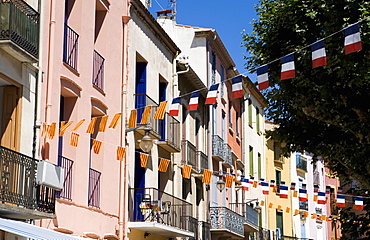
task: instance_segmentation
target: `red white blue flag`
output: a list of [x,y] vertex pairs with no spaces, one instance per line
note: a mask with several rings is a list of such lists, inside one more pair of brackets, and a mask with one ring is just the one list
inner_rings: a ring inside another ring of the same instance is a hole
[[207,98],[206,99],[205,104],[216,104],[218,88],[219,87],[219,83],[215,84],[211,86],[210,86],[209,90],[207,94]]
[[241,178],[242,190],[248,191],[249,189],[249,185],[248,187],[249,180],[246,178]]
[[345,35],[345,41],[344,46],[345,50],[345,54],[347,54],[358,51],[362,50],[362,45],[360,33],[360,29],[358,24],[354,24],[344,29]]
[[318,193],[318,198],[317,203],[320,204],[326,204],[326,199],[325,192],[318,192],[317,195]]
[[178,98],[174,98],[171,105],[169,110],[169,114],[167,115],[172,116],[178,116],[179,109],[181,97],[176,97]]
[[268,65],[264,65],[260,67],[257,70],[258,88],[260,91],[268,88],[269,87],[268,70]]
[[295,77],[295,68],[294,57],[294,53],[290,53],[292,54],[287,55],[282,58],[281,79],[280,77],[281,80],[293,78]]
[[269,194],[269,184],[266,182],[261,182],[262,194],[267,195]]
[[354,209],[363,209],[363,197],[356,196],[354,199],[355,202]]
[[345,195],[341,194],[337,194],[336,202],[336,206],[339,207],[344,207],[346,206],[345,199]]
[[242,80],[242,75],[240,75],[233,78],[232,79],[232,99],[236,98],[240,98],[243,97]]
[[192,91],[190,101],[188,107],[188,111],[192,111],[197,110],[198,105],[198,101],[200,92],[200,90],[198,90],[193,92]]
[[307,200],[307,190],[305,189],[299,189],[299,201],[304,202],[308,201]]
[[280,198],[286,198],[287,200],[288,196],[288,186],[280,186]]
[[324,40],[321,40],[316,42],[311,45],[312,57],[312,68],[317,68],[315,67],[323,66],[327,64],[326,59],[325,43]]

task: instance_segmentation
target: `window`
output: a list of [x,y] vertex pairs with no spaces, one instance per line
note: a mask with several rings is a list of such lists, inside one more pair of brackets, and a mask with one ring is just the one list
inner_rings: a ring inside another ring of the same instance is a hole
[[252,106],[253,108],[252,103],[252,102],[249,98],[248,101],[248,123],[251,128],[252,126]]
[[261,155],[262,154],[258,153],[258,178],[259,180],[262,176],[262,166]]
[[100,181],[101,173],[91,168],[90,167],[89,174],[89,182],[88,201],[88,205],[91,206],[95,207],[100,208]]
[[259,112],[259,108],[256,108],[256,129],[257,133],[260,133],[260,119]]
[[249,146],[249,169],[250,175],[252,175],[253,177],[254,173],[254,169],[253,158],[253,147],[251,146]]
[[93,79],[92,80],[92,84],[99,89],[103,91],[104,91],[104,63],[105,59],[95,50],[94,49],[93,60],[93,76],[92,74]]
[[275,170],[275,177],[277,189],[277,193],[279,193],[279,188],[281,180],[281,171],[277,170]]
[[280,231],[280,237],[283,236],[283,213],[281,211],[277,211],[276,209],[276,228],[280,230],[277,231]]
[[275,142],[273,143],[274,153],[274,159],[275,161],[279,161],[281,157],[281,146],[280,142]]
[[214,104],[212,110],[212,119],[213,125],[212,123],[213,127],[213,133],[211,134],[216,135],[217,135],[217,106],[218,105]]
[[220,72],[221,80],[220,78],[221,82],[221,87],[220,94],[223,99],[224,97],[224,88],[225,72],[224,68],[221,64],[220,67]]
[[226,135],[225,131],[226,119],[226,114],[223,110],[222,112],[222,136],[221,136],[224,141],[225,141]]
[[216,82],[216,56],[214,51],[212,51],[212,84],[215,84]]
[[233,128],[232,117],[232,105],[230,101],[229,103],[229,109],[228,114],[229,128]]
[[78,42],[79,36],[68,24],[68,20],[72,10],[75,0],[66,0],[65,3],[65,17],[64,36],[63,57],[63,62],[65,63],[73,69],[77,71],[78,46]]

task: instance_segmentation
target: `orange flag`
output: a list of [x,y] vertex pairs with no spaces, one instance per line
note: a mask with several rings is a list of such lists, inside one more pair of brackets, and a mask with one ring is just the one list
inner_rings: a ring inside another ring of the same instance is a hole
[[46,123],[43,123],[41,135],[41,137],[46,137],[47,130],[48,126]]
[[288,207],[286,207],[286,213],[290,213],[290,208]]
[[162,101],[164,102],[161,102],[158,108],[155,113],[153,118],[156,119],[163,119],[164,117],[167,105],[167,101]]
[[114,115],[113,119],[112,119],[110,124],[109,127],[110,128],[111,128],[115,129],[118,124],[118,120],[119,121],[121,117],[121,113],[118,113]]
[[108,116],[103,116],[101,119],[101,121],[99,125],[99,130],[97,131],[102,132],[106,132],[107,123],[108,119]]
[[307,218],[309,214],[307,211],[304,211],[304,217]]
[[257,181],[253,181],[253,188],[257,188],[258,182]]
[[299,210],[297,209],[295,209],[294,214],[294,215],[298,215],[299,214]]
[[281,205],[279,205],[278,204],[277,211],[281,211],[282,209]]
[[80,120],[77,124],[72,130],[73,131],[77,131],[83,123],[84,123],[85,119],[81,119],[83,120]]
[[150,114],[152,106],[146,106],[142,114],[142,116],[140,124],[147,124],[149,119]]
[[126,148],[118,146],[117,149],[117,160],[122,161],[126,152]]
[[70,145],[76,147],[78,146],[79,136],[79,134],[72,132],[70,136]]
[[315,201],[316,202],[318,198],[318,195],[315,194],[313,197],[313,201]]
[[131,112],[128,124],[128,128],[136,128],[137,116],[137,110],[133,109],[135,110],[131,110]]
[[51,124],[49,130],[49,138],[52,139],[55,137],[56,133],[56,124],[55,122]]
[[149,156],[149,154],[141,153],[140,151],[140,159],[141,167],[145,168],[146,167]]
[[165,172],[167,172],[168,166],[170,162],[170,160],[162,158],[160,158],[160,163],[158,169],[158,171]]
[[298,192],[296,191],[293,192],[293,197],[297,197],[298,196]]
[[265,204],[265,201],[262,200],[260,203],[260,205],[262,208]]
[[321,220],[326,221],[326,215],[322,215],[321,218]]
[[87,129],[86,133],[88,133],[93,134],[94,132],[96,120],[96,118],[92,118],[90,123]]
[[210,184],[212,175],[213,172],[210,170],[205,169],[203,173],[202,183],[203,181],[203,183],[207,183]]
[[272,190],[273,193],[276,193],[277,191],[277,186],[274,186]]
[[269,208],[272,208],[273,207],[273,203],[269,203]]
[[234,177],[230,174],[226,174],[225,177],[226,178],[225,185],[227,188],[231,188],[232,187],[233,179]]
[[316,213],[313,213],[311,217],[311,219],[316,219],[317,215]]
[[59,133],[59,136],[63,136],[64,134],[67,130],[73,123],[75,121],[70,121],[66,123],[62,122],[65,124],[61,125]]
[[95,154],[99,154],[101,149],[102,143],[103,142],[95,139],[93,139],[93,150]]
[[183,177],[189,179],[190,179],[191,174],[192,166],[188,165],[184,164],[186,165],[183,165],[182,172]]

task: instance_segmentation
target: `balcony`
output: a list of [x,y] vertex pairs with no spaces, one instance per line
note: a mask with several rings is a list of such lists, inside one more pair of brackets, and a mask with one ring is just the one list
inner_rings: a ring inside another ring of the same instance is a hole
[[57,192],[57,196],[58,198],[62,198],[70,200],[72,200],[72,177],[73,163],[75,163],[71,160],[62,156],[59,156],[58,159],[58,166],[61,166],[64,170],[64,177],[63,190]]
[[220,136],[216,135],[212,135],[212,156],[216,159],[220,161],[223,161],[225,156],[224,143],[223,139]]
[[166,113],[164,118],[162,121],[161,119],[157,120],[158,122],[159,133],[161,137],[159,140],[157,144],[169,152],[173,153],[178,152],[180,152],[180,122],[176,119],[174,117],[170,116]]
[[64,39],[63,58],[63,62],[65,63],[74,70],[77,71],[78,50],[78,45],[79,35],[71,28],[66,24],[65,23],[64,35]]
[[94,49],[93,60],[93,73],[92,84],[100,90],[104,92],[104,63],[105,59],[95,50]]
[[6,0],[0,2],[0,11],[1,15],[0,22],[0,47],[5,51],[20,61],[25,62],[33,63],[38,61],[39,41],[39,14],[26,3],[21,0]]
[[182,140],[181,149],[182,154],[182,158],[181,162],[182,164],[186,164],[192,166],[193,169],[197,171],[199,170],[199,168],[197,164],[197,159],[196,148],[192,143],[187,140]]
[[207,240],[211,240],[210,229],[210,223],[202,221],[200,221],[199,224],[199,228],[200,228],[199,230],[201,237],[200,239]]
[[[137,122],[140,123],[144,109],[147,106],[152,106],[152,108],[148,118],[148,124],[151,128],[152,129],[150,132],[151,137],[157,139],[161,139],[159,124],[159,123],[158,119],[154,119],[154,115],[157,109],[158,109],[158,105],[155,101],[145,94],[135,94],[135,107],[137,110]],[[140,134],[144,135],[144,131],[140,126],[137,130]]]
[[192,205],[189,203],[183,200],[154,188],[131,188],[129,191],[129,218],[128,227],[134,229],[145,232],[148,232],[164,236],[173,237],[195,237],[194,231],[196,227],[195,224],[196,219],[191,216],[192,210]]
[[197,159],[197,166],[199,167],[198,171],[203,172],[201,171],[205,169],[209,169],[208,166],[208,156],[204,153],[201,151],[196,151]]
[[36,178],[37,160],[4,147],[0,147],[0,167],[1,171],[0,200],[0,216],[3,217],[17,219],[32,219],[55,218],[55,190],[42,186],[36,185]]
[[235,165],[233,165],[232,155],[232,151],[230,146],[226,143],[224,143],[224,149],[225,151],[224,160],[223,164],[227,166],[227,167],[231,167]]
[[271,237],[272,231],[270,230],[265,229],[261,228],[259,228],[258,232],[253,233],[253,238],[251,239],[260,240],[271,240],[276,239]]
[[245,220],[243,216],[235,212],[228,208],[224,207],[210,207],[210,211],[211,229],[212,238],[222,237],[236,239],[244,239],[244,224]]
[[300,172],[306,173],[307,171],[307,159],[301,155],[299,154],[297,154],[296,157],[296,165],[297,171],[302,171]]
[[253,232],[257,232],[259,228],[258,225],[258,212],[249,205],[245,203],[230,203],[230,209],[239,214],[242,216],[243,216],[244,222],[244,231],[247,233]]

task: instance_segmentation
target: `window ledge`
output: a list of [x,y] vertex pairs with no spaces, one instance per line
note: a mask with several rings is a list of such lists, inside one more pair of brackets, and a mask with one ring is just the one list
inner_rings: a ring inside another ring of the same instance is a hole
[[63,62],[63,65],[73,73],[77,76],[78,76],[79,78],[80,74],[77,70],[73,68],[69,65],[67,63]]

